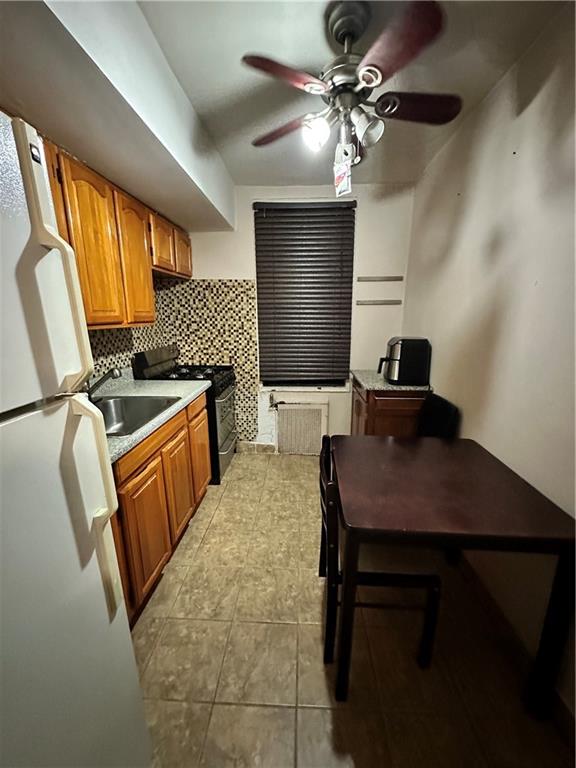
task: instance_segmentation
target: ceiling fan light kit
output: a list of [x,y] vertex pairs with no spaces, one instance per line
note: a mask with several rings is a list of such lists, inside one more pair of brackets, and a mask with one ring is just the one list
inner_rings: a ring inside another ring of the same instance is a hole
[[302,127],[302,134],[305,145],[313,152],[318,152],[326,144],[330,137],[331,127],[327,119],[322,116],[317,116],[305,121]]
[[359,140],[363,147],[367,149],[375,145],[380,139],[384,132],[385,125],[383,121],[377,117],[369,114],[360,106],[356,106],[351,111],[350,116]]
[[[252,141],[253,146],[264,146],[301,128],[304,142],[309,149],[317,152],[329,141],[332,126],[339,122],[339,138],[334,161],[334,181],[337,196],[351,192],[351,167],[361,162],[369,148],[373,147],[383,136],[385,127],[384,118],[437,125],[448,123],[460,113],[463,103],[457,95],[389,92],[383,94],[373,103],[370,98],[374,90],[413,60],[438,37],[443,27],[443,13],[436,0],[413,0],[404,4],[401,13],[395,16],[364,55],[353,53],[352,46],[365,32],[371,20],[370,4],[356,0],[332,3],[328,8],[327,22],[329,34],[344,48],[343,54],[335,58],[317,77],[262,56],[248,54],[242,58],[244,63],[308,93],[321,96],[327,107],[318,113],[304,115]],[[374,108],[374,114],[364,107]]]

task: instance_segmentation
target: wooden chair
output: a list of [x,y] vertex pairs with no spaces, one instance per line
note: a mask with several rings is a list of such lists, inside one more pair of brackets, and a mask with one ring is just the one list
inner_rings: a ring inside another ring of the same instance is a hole
[[[441,580],[427,559],[428,551],[415,549],[397,549],[383,545],[361,545],[357,586],[392,587],[424,589],[426,593],[423,626],[417,658],[420,668],[427,668],[431,663],[441,590]],[[342,581],[342,574],[340,566],[340,532],[339,515],[340,501],[337,483],[333,475],[330,437],[323,436],[320,458],[320,490],[322,517],[322,531],[319,566],[319,575],[327,578],[327,595],[325,621],[324,664],[333,662],[338,607],[339,603],[338,588]],[[385,604],[357,601],[355,607],[386,607]]]
[[[460,409],[451,402],[434,393],[429,393],[424,402],[419,415],[418,436],[423,437],[437,437],[446,440],[454,440],[459,436],[461,417]],[[453,566],[458,565],[461,559],[461,551],[457,548],[453,547],[445,550],[444,555],[447,563]]]

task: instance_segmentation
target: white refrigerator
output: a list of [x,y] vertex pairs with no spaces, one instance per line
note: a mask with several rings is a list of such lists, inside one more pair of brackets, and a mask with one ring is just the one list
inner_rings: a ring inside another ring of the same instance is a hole
[[0,112],[0,366],[0,527],[0,764],[11,768],[45,766],[138,768],[151,765],[151,751],[109,519],[117,505],[102,416],[79,389],[94,371],[73,250],[58,235],[41,139],[33,128]]

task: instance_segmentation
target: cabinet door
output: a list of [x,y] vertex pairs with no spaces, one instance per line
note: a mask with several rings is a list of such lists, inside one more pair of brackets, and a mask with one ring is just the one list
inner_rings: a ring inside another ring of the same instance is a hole
[[126,306],[126,323],[136,323],[153,322],[155,318],[155,309],[148,225],[148,211],[145,206],[121,191],[114,189],[114,198],[124,282],[124,291]]
[[137,475],[118,490],[118,497],[127,527],[132,569],[135,587],[137,607],[154,585],[169,557],[171,549],[168,515],[161,456],[150,461]]
[[62,238],[69,242],[69,235],[66,215],[66,211],[61,171],[59,167],[58,152],[57,147],[46,139],[43,140],[44,151],[47,167],[49,180],[59,233]]
[[71,242],[76,254],[86,317],[88,325],[105,325],[120,324],[124,321],[125,313],[122,274],[116,227],[112,186],[104,179],[80,163],[67,156],[59,154],[64,180],[64,189]]
[[370,397],[369,413],[370,413],[368,434],[383,436],[391,436],[405,438],[417,436],[419,416],[424,398],[420,397],[389,397],[371,392]]
[[211,477],[211,469],[209,443],[208,422],[206,410],[204,410],[189,423],[189,430],[192,459],[192,471],[194,483],[194,489],[197,503],[203,497]]
[[150,228],[152,235],[152,263],[154,267],[173,272],[176,271],[176,264],[174,242],[173,228],[171,224],[161,217],[156,214],[150,214]]
[[192,256],[190,239],[187,234],[178,229],[174,228],[175,258],[176,256],[176,271],[180,274],[187,276],[192,276]]
[[110,520],[115,546],[126,607],[129,620],[131,620],[134,612],[134,599],[126,551],[126,547],[123,530],[123,525],[121,519],[122,511],[118,510],[111,518]]
[[351,435],[361,435],[366,434],[367,410],[366,402],[355,388],[353,388],[352,405],[352,416]]
[[194,490],[193,486],[188,433],[185,427],[162,449],[161,453],[167,493],[170,528],[172,542],[176,541],[186,526],[192,514],[194,507]]

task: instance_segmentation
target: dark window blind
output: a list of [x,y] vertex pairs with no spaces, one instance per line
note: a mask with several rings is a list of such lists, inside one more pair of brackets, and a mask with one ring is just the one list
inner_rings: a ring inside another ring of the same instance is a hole
[[254,203],[260,370],[260,378],[264,384],[327,384],[345,381],[349,375],[355,214],[355,202],[345,203],[292,203]]

